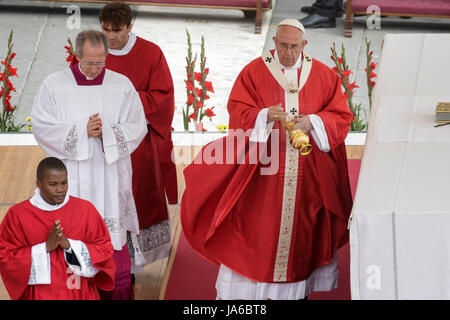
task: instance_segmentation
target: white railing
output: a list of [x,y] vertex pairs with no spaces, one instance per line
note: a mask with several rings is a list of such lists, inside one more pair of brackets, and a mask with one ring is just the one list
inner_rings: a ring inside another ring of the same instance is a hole
[[[217,132],[194,132],[174,131],[172,134],[172,138],[174,146],[193,145],[204,145],[212,141],[223,137],[225,133]],[[0,135],[0,146],[25,146],[38,145],[32,133],[15,133],[13,134],[5,133]],[[347,145],[364,145],[365,143],[366,133],[356,133],[350,132],[345,141]]]

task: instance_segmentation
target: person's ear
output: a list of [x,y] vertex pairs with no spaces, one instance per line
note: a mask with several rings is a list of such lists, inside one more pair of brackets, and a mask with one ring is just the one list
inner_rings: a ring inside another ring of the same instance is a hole
[[302,50],[303,52],[303,50],[307,44],[309,42],[307,40],[303,40],[302,43],[301,51]]
[[36,181],[36,187],[39,189],[41,189],[42,184],[41,181],[37,180]]
[[130,23],[127,28],[127,32],[130,33],[132,28],[132,24]]

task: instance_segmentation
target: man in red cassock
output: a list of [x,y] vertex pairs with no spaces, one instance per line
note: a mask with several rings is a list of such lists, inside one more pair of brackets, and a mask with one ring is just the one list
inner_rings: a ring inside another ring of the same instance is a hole
[[[218,299],[305,299],[312,291],[328,291],[336,288],[338,279],[337,250],[348,241],[347,224],[352,204],[344,140],[348,132],[353,115],[349,109],[337,74],[322,63],[309,57],[303,50],[308,41],[304,39],[305,30],[298,20],[286,19],[279,23],[274,41],[275,49],[254,60],[241,71],[231,92],[228,103],[230,134],[205,146],[190,166],[184,170],[186,187],[181,206],[181,221],[186,238],[202,256],[220,266],[216,287]],[[292,144],[288,133],[284,127],[285,121],[294,121],[294,129],[300,129],[310,137],[311,153],[303,156]],[[257,161],[250,161],[255,153]],[[238,143],[244,136],[245,144]]]
[[[106,68],[122,74],[129,78],[138,92],[142,103],[147,121],[148,132],[141,144],[131,155],[133,174],[132,178],[133,194],[138,214],[140,232],[138,236],[131,235],[128,242],[132,252],[133,268],[138,270],[145,265],[168,256],[170,252],[171,236],[167,202],[173,204],[178,202],[176,168],[172,158],[173,145],[171,137],[171,127],[174,111],[174,89],[171,74],[162,50],[155,44],[131,33],[132,25],[132,11],[127,4],[116,2],[104,6],[99,14],[102,31],[108,38],[110,48],[106,63]],[[138,250],[132,249],[138,247]]]
[[5,286],[11,298],[15,300],[62,299],[66,300],[81,299],[99,299],[98,289],[109,291],[113,289],[116,266],[113,259],[113,249],[108,231],[102,217],[90,202],[68,195],[68,181],[66,167],[62,161],[52,156],[41,161],[37,169],[37,188],[33,197],[11,207],[0,225],[0,272]]

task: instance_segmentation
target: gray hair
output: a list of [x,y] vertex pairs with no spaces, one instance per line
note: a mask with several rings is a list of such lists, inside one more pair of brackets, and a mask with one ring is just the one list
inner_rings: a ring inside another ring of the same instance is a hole
[[88,41],[92,44],[95,45],[99,45],[103,44],[105,49],[105,56],[107,56],[109,47],[107,38],[102,32],[94,30],[87,30],[79,33],[76,38],[75,43],[75,52],[79,59],[81,59],[83,55],[83,47],[86,41]]

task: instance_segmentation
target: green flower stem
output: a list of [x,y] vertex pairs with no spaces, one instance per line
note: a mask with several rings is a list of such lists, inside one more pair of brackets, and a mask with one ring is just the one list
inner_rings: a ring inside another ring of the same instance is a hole
[[8,49],[6,57],[6,63],[4,71],[3,88],[4,90],[2,100],[2,115],[0,121],[0,132],[4,132],[8,131],[8,125],[7,127],[8,119],[11,115],[10,116],[10,111],[7,110],[6,103],[7,97],[10,90],[7,85],[7,81],[10,75],[9,71],[10,63],[11,65],[11,60],[12,46],[13,30],[11,30],[8,40]]
[[[332,48],[331,46],[332,58],[337,68],[337,72],[342,81],[342,84],[347,95],[347,99],[348,105],[350,109],[354,116],[353,122],[352,120],[351,125],[350,131],[363,131],[366,125],[360,117],[361,108],[361,104],[355,105],[352,98],[353,96],[353,91],[349,87],[349,79],[348,81],[349,76],[345,77],[343,73],[345,71],[350,71],[346,62],[345,49],[343,43],[342,46],[341,57],[339,57],[338,57],[335,46],[334,42]],[[339,63],[339,58],[342,60]]]
[[365,38],[366,46],[366,66],[367,64],[366,71],[367,84],[368,90],[369,106],[369,110],[371,110],[372,106],[372,94],[373,88],[370,82],[371,80],[370,75],[373,70],[372,68],[371,70],[372,55],[371,57],[370,51],[371,41],[368,41],[367,37]]

